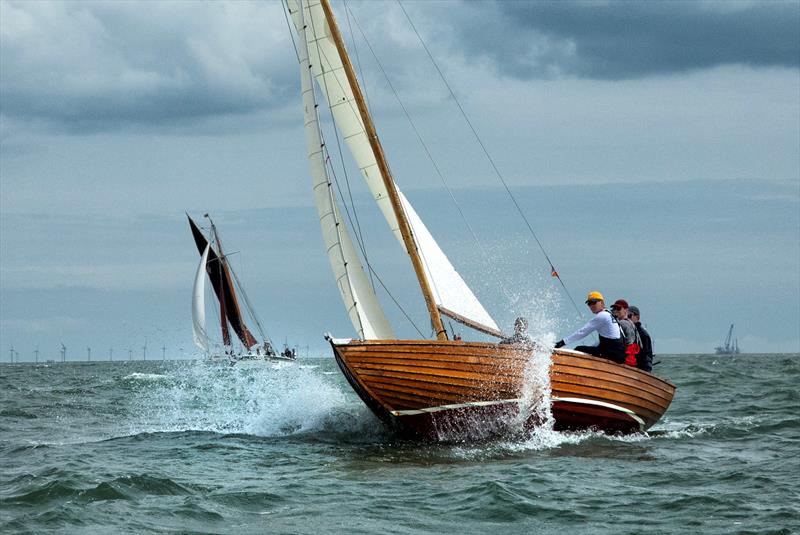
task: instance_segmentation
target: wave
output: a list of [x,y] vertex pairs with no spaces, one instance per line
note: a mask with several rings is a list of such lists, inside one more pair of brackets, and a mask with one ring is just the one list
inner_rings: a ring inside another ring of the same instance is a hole
[[143,380],[148,381],[169,379],[169,376],[161,374],[134,372],[124,377],[123,376],[123,380]]
[[22,409],[5,409],[0,411],[0,417],[18,418],[25,419],[36,419],[39,417],[37,415],[26,411]]
[[381,436],[382,426],[350,392],[338,376],[333,380],[322,374],[314,367],[298,366],[291,362],[276,369],[271,366],[241,366],[219,367],[200,362],[178,370],[165,381],[153,381],[145,388],[133,392],[128,413],[136,415],[125,434],[153,432],[207,431],[227,435],[236,434],[280,438],[293,436],[324,440],[350,433],[363,437]]

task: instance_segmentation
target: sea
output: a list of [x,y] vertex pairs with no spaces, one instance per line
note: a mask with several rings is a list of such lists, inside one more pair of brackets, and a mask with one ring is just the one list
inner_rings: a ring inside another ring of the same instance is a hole
[[330,357],[304,358],[292,363],[253,362],[234,365],[185,360],[72,363],[7,363],[0,365],[0,533],[264,533],[289,534],[368,533],[637,534],[641,533],[800,534],[800,354],[778,355],[661,355],[655,372],[678,386],[675,399],[663,419],[646,434],[614,437],[595,432],[557,433],[546,425],[514,438],[421,443],[401,439],[385,429],[353,392]]

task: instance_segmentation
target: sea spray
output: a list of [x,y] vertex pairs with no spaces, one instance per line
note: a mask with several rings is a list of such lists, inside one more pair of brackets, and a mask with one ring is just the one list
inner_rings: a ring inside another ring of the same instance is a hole
[[550,369],[552,362],[552,356],[549,347],[536,344],[533,348],[524,370],[524,376],[519,399],[519,410],[517,416],[517,426],[534,433],[553,431],[552,405],[550,377]]
[[282,366],[272,366],[268,363],[257,361],[232,365],[200,362],[188,367],[177,368],[160,380],[142,375],[124,378],[140,384],[133,390],[130,402],[133,406],[131,412],[138,417],[129,424],[129,433],[156,432],[202,431],[230,434],[247,434],[266,437],[349,429],[363,437],[380,429],[380,423],[369,414],[352,415],[353,405],[339,385],[313,368],[300,367],[295,363]]

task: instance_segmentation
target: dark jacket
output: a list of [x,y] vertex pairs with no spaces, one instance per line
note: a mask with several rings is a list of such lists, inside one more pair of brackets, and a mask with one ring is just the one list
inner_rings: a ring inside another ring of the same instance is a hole
[[653,354],[653,346],[651,337],[644,327],[642,326],[641,322],[636,322],[635,325],[641,340],[640,351],[637,355],[637,367],[648,372],[652,370]]

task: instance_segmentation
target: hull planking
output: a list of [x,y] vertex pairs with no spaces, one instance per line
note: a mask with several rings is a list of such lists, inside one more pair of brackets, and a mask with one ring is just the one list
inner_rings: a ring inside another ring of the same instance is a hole
[[[405,436],[436,440],[454,440],[520,433],[542,422],[543,413],[534,409],[532,401],[522,401],[531,395],[527,387],[532,351],[518,346],[474,342],[413,340],[357,341],[342,342],[333,340],[332,345],[337,363],[350,384],[369,408],[389,426]],[[660,419],[669,406],[675,391],[674,385],[647,372],[569,350],[554,350],[549,372],[553,426],[556,430],[594,429],[610,433],[644,432]]]

